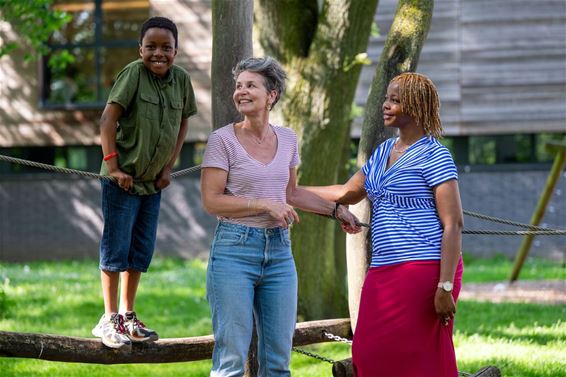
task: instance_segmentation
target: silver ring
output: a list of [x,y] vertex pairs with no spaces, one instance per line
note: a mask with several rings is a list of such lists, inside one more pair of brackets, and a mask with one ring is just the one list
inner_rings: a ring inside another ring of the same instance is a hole
[[288,217],[287,219],[286,217],[286,223],[287,221],[288,225],[291,225],[293,223],[293,219],[292,217]]

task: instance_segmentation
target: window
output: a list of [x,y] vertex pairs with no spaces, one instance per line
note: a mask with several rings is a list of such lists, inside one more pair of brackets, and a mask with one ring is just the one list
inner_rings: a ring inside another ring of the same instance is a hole
[[112,86],[115,76],[125,65],[138,57],[138,41],[141,24],[149,17],[149,0],[132,1],[76,0],[55,0],[53,7],[71,14],[73,19],[61,30],[53,34],[49,43],[51,50],[55,53],[65,50],[74,57],[74,61],[63,70],[50,66],[49,61],[50,56],[45,56],[42,61],[42,79],[41,104],[47,108],[97,108],[103,105]]
[[498,165],[551,163],[554,159],[554,154],[547,151],[546,144],[550,140],[559,141],[566,140],[566,134],[560,133],[542,133],[538,134],[523,134],[489,135],[465,136],[445,137],[440,141],[449,148],[457,165]]

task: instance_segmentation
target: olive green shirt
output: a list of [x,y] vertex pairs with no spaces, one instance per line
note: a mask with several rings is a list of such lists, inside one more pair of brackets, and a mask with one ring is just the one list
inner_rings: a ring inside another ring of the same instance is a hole
[[[172,65],[166,77],[162,80],[144,66],[140,59],[127,65],[118,75],[109,95],[107,103],[115,103],[120,105],[124,110],[118,121],[116,137],[119,169],[134,177],[134,186],[129,192],[133,194],[142,195],[154,194],[160,191],[153,185],[160,173],[173,157],[181,121],[197,113],[196,104],[189,74],[181,67]],[[107,165],[103,161],[100,175],[108,175]]]

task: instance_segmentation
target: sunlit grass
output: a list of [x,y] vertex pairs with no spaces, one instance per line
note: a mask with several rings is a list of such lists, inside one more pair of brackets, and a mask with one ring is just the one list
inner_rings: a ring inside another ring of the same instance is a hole
[[[566,305],[545,305],[464,301],[459,302],[454,338],[460,371],[473,372],[486,365],[496,365],[502,370],[503,376],[532,377],[566,377]],[[91,337],[90,331],[101,315],[103,308],[96,260],[52,263],[0,264],[0,285],[5,295],[0,297],[0,330],[50,333],[70,336]],[[155,258],[149,273],[143,276],[137,300],[137,311],[149,326],[158,330],[163,338],[207,335],[211,333],[210,313],[205,298],[206,261]],[[0,376],[111,376],[208,376],[211,361],[162,364],[104,365],[51,362],[28,359],[0,358]],[[464,282],[505,281],[513,263],[500,257],[493,260],[466,259]],[[564,279],[564,268],[560,263],[528,259],[525,265],[520,279]],[[331,375],[331,364],[294,352],[291,367],[294,376],[322,377]],[[350,346],[338,343],[327,343],[303,348],[333,360],[339,360],[350,356]]]

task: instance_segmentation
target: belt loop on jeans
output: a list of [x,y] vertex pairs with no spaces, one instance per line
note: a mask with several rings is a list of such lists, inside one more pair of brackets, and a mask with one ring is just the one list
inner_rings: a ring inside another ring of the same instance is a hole
[[248,235],[250,231],[250,227],[248,226],[244,226],[245,231],[242,233],[244,233],[243,236],[242,243],[245,243],[247,241]]

